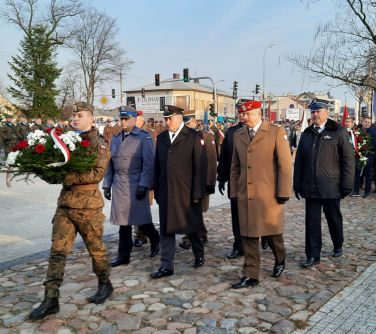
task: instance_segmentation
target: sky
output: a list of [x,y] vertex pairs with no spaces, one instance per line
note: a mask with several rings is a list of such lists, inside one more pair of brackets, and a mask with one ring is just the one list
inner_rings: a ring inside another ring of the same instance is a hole
[[[334,16],[334,7],[332,1],[326,0],[311,3],[308,7],[306,0],[136,0],[91,0],[90,5],[104,11],[112,17],[116,18],[119,26],[119,34],[107,38],[115,38],[126,52],[127,57],[133,62],[123,81],[123,91],[154,82],[154,74],[159,72],[162,80],[172,77],[172,73],[178,73],[182,76],[183,68],[189,68],[190,76],[210,76],[217,84],[218,89],[232,92],[233,80],[238,81],[239,96],[251,96],[256,84],[262,85],[264,77],[265,91],[277,95],[288,93],[297,94],[308,91],[315,92],[325,92],[330,91],[331,95],[342,100],[342,106],[345,100],[349,106],[354,106],[355,100],[343,85],[338,88],[338,83],[325,79],[320,80],[309,73],[302,73],[289,62],[287,57],[293,53],[308,54],[314,43],[313,38],[317,25],[328,20]],[[14,26],[4,24],[0,25],[0,35],[4,37],[0,46],[0,82],[4,88],[10,83],[6,75],[9,71],[8,62],[12,54],[16,53],[22,35]],[[118,92],[120,87],[119,80],[115,77],[113,81],[96,90],[96,105],[102,94],[110,96],[112,87]],[[71,55],[62,48],[59,52],[59,64],[63,65],[71,60]],[[265,64],[265,77],[262,69]]]

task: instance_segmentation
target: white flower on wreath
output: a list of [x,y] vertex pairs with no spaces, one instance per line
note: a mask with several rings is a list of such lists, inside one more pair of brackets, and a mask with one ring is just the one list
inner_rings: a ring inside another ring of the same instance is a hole
[[17,156],[22,153],[20,151],[16,151],[14,152],[10,152],[7,157],[7,159],[5,163],[6,163],[6,167],[14,166],[16,161]]
[[27,141],[29,146],[33,146],[40,143],[41,144],[45,144],[46,142],[46,138],[45,138],[47,134],[43,131],[39,130],[35,130],[34,132],[30,132],[27,136]]
[[73,131],[70,131],[66,133],[60,135],[61,140],[65,143],[71,152],[72,152],[76,149],[76,145],[75,145],[77,142],[81,142],[82,140],[81,136]]

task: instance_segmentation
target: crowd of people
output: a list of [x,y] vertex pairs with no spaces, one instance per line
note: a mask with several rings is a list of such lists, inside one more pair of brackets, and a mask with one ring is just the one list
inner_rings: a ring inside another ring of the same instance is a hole
[[[231,252],[226,255],[230,260],[244,255],[243,276],[230,287],[236,289],[259,285],[261,256],[259,242],[263,249],[270,247],[275,260],[271,275],[278,278],[286,267],[286,255],[283,236],[284,228],[284,205],[294,193],[297,199],[305,198],[305,258],[299,265],[306,269],[320,263],[321,249],[321,211],[325,214],[333,244],[332,257],[340,257],[343,252],[343,227],[340,203],[347,196],[358,196],[363,182],[365,189],[364,197],[368,197],[371,191],[373,162],[372,155],[376,136],[368,116],[363,117],[360,126],[354,127],[353,119],[348,119],[345,128],[329,118],[329,108],[325,101],[315,100],[310,104],[311,115],[310,124],[302,132],[300,122],[288,122],[272,123],[262,118],[261,102],[252,100],[238,106],[236,121],[221,125],[210,122],[207,127],[195,118],[195,114],[172,105],[165,106],[162,123],[144,119],[143,113],[128,106],[119,107],[119,124],[107,124],[101,136],[94,126],[93,108],[85,103],[78,103],[69,124],[58,124],[79,133],[82,138],[90,138],[91,147],[97,154],[97,162],[91,172],[70,172],[65,177],[53,220],[52,243],[43,302],[30,313],[30,319],[37,320],[59,311],[59,288],[63,280],[66,257],[70,252],[77,232],[81,234],[92,260],[93,270],[98,278],[98,290],[87,301],[98,304],[103,303],[111,296],[113,289],[110,279],[110,268],[130,265],[132,247],[142,245],[150,240],[150,257],[160,256],[160,265],[150,274],[151,280],[173,275],[176,247],[176,235],[183,234],[179,247],[193,250],[193,268],[201,268],[205,263],[205,247],[210,235],[204,224],[203,213],[209,209],[209,196],[215,192],[216,183],[221,194],[229,197],[231,208],[231,222],[234,239]],[[102,211],[104,204],[102,193],[111,203],[110,223],[119,226],[118,252],[110,262],[102,239],[104,217]],[[23,118],[16,126],[8,117],[3,127],[12,128],[12,142],[6,142],[9,147],[33,129]],[[159,207],[159,231],[154,227],[150,208],[154,199]],[[42,125],[41,120],[34,120],[34,129],[46,129],[49,123]],[[363,141],[364,137],[368,146],[365,152]],[[98,186],[103,181],[101,191]]]

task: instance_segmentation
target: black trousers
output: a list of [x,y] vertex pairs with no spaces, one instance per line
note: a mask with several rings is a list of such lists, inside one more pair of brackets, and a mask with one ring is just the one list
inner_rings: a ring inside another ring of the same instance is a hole
[[238,207],[237,198],[235,198],[230,200],[231,206],[232,227],[233,234],[234,238],[233,249],[239,251],[243,252],[242,238],[241,238],[240,234],[240,230],[238,212]]
[[322,246],[321,217],[322,209],[327,221],[330,234],[334,249],[342,248],[344,238],[343,235],[343,224],[342,215],[340,209],[340,199],[314,199],[306,199],[306,210],[305,233],[305,250],[307,258],[311,258],[320,259],[320,255]]
[[[160,242],[161,260],[160,268],[168,269],[174,271],[174,260],[176,248],[175,234],[169,234],[163,235],[162,233]],[[188,234],[188,237],[192,246],[192,250],[195,258],[201,257],[199,258],[204,258],[204,247],[201,236],[201,231],[196,233]]]
[[[359,192],[360,187],[361,183],[361,177],[362,179],[364,176],[365,188],[364,190],[366,194],[371,192],[372,178],[372,168],[373,162],[371,157],[367,164],[364,168],[363,171],[357,167],[355,170],[354,187],[354,192]],[[362,172],[362,175],[360,175],[361,173]]]
[[[118,257],[124,259],[129,259],[133,247],[132,232],[132,224],[127,226],[120,226],[119,231]],[[149,223],[151,224],[138,225],[139,229],[150,239],[151,246],[152,248],[159,244],[159,233],[155,228],[153,223]]]

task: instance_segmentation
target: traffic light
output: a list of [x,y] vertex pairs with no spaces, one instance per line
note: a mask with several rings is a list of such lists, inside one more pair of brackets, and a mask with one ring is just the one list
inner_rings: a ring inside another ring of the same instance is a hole
[[260,90],[260,85],[258,84],[256,84],[255,90],[255,94],[259,94]]
[[216,117],[217,115],[215,111],[215,108],[214,103],[211,103],[209,106],[209,113],[212,117]]
[[233,98],[236,99],[237,97],[238,82],[236,81],[234,81],[233,84]]
[[189,82],[189,70],[188,68],[184,68],[183,71],[183,81],[185,82]]
[[155,74],[155,86],[160,86],[160,74]]
[[112,95],[111,93],[113,99],[114,97],[115,99],[115,89],[112,89]]
[[238,83],[239,82],[235,81],[233,83],[233,91],[237,91],[238,89]]
[[142,98],[145,98],[145,89],[143,88],[142,87],[141,92]]

